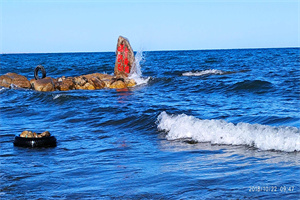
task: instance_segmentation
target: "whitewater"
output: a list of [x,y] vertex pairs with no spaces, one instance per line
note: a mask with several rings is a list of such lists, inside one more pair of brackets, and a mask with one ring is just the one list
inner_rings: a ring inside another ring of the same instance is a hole
[[298,128],[294,127],[273,127],[265,125],[245,123],[241,122],[237,124],[229,123],[223,120],[203,120],[183,114],[179,115],[169,115],[165,112],[163,112],[158,116],[157,123],[158,129],[167,133],[166,137],[168,140],[185,139],[191,139],[200,142],[208,142],[212,144],[242,145],[246,145],[264,150],[275,150],[291,152],[296,151],[300,151],[300,132]]

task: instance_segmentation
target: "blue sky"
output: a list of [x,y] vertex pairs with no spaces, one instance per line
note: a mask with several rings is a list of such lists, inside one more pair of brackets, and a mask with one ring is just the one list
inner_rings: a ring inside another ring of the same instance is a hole
[[125,36],[129,39],[134,50],[175,50],[208,49],[257,48],[290,47],[299,47],[300,26],[299,21],[299,0],[260,0],[248,0],[205,0],[193,1],[189,0],[175,1],[127,1],[65,0],[61,1],[57,0],[0,0],[1,11],[0,32],[0,53],[80,52],[92,52],[115,51],[117,39],[119,35]]

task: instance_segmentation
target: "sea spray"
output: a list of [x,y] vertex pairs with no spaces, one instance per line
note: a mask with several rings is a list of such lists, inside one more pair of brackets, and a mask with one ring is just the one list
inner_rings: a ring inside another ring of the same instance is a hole
[[248,145],[264,150],[276,150],[289,152],[300,151],[300,130],[295,127],[274,127],[258,124],[250,124],[241,122],[237,124],[229,123],[223,120],[202,120],[192,116],[188,116],[184,114],[178,115],[170,115],[165,112],[162,112],[157,119],[158,130],[167,132],[166,138],[169,140],[183,139],[188,138],[200,142],[209,142],[213,144],[242,145]]
[[145,57],[144,59],[143,51],[141,50],[137,52],[135,56],[135,64],[131,70],[129,77],[130,78],[135,80],[137,84],[138,85],[145,84],[149,81],[150,77],[146,78],[143,78],[142,75],[141,67],[141,63],[145,62]]

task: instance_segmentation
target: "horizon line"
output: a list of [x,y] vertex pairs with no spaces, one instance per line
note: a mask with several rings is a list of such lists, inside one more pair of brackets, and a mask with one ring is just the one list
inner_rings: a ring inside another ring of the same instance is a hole
[[[250,49],[248,50],[261,49],[275,49],[296,48],[300,48],[300,46],[296,46],[294,47],[258,47],[240,48],[220,48],[202,49],[181,49],[165,50],[161,49],[163,50],[142,50],[142,52],[155,52],[172,51],[196,51],[221,50],[245,50]],[[74,53],[113,53],[116,51],[72,51],[68,51],[64,52],[4,52],[0,53],[0,55],[15,54],[55,54]],[[139,51],[135,51],[133,52],[137,52]]]

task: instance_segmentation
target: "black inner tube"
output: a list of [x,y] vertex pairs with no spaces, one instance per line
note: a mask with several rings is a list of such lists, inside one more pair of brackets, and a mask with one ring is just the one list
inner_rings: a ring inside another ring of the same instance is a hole
[[41,70],[42,74],[42,79],[46,77],[46,71],[44,67],[42,65],[38,65],[35,69],[34,72],[34,76],[36,80],[40,79],[38,75],[39,70]]
[[32,147],[30,148],[39,147],[56,147],[57,144],[56,139],[54,136],[38,138],[27,138],[16,136],[15,135],[14,146],[25,147]]

